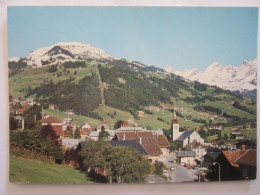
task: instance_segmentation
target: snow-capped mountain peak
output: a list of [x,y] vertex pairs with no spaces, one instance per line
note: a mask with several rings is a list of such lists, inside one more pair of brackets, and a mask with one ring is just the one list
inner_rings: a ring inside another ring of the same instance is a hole
[[201,71],[197,69],[187,70],[186,68],[182,71],[178,71],[174,69],[174,68],[170,66],[166,66],[165,70],[167,71],[183,77],[184,78],[191,81],[198,81],[202,83],[205,83],[209,85],[215,85],[224,89],[234,91],[248,91],[256,89],[257,73],[257,61],[256,59],[252,61],[244,61],[242,65],[239,67],[231,65],[227,66],[223,66],[217,62],[213,62],[205,71]]
[[84,44],[76,42],[60,42],[56,44],[51,46],[40,48],[31,52],[26,56],[25,61],[28,65],[34,66],[38,66],[38,67],[59,62],[70,61],[93,61],[112,60],[116,59],[116,58],[108,54],[104,51],[96,47],[89,44]]

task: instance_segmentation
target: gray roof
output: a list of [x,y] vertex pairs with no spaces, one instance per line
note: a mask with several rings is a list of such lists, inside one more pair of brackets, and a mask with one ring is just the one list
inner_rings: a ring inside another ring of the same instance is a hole
[[121,127],[116,130],[123,131],[127,131],[140,130],[146,130],[141,127]]
[[137,140],[129,140],[121,141],[117,140],[113,140],[108,142],[113,146],[125,146],[137,149],[140,153],[147,155],[149,155],[148,153],[143,147]]
[[[90,133],[89,137],[98,137],[100,132],[101,131],[94,131]],[[115,136],[115,131],[113,130],[109,130],[108,132],[112,138],[113,137]]]
[[64,138],[62,140],[62,145],[66,148],[76,148],[78,144],[79,144],[81,140],[79,139]]
[[220,152],[213,152],[211,153],[207,153],[205,156],[205,157],[208,156],[212,159],[214,160],[218,159],[216,158],[222,153]]
[[182,142],[194,132],[195,131],[184,131],[182,134],[176,141],[181,141]]
[[89,136],[92,137],[98,137],[99,136],[99,132],[98,131],[95,131],[91,132]]
[[178,151],[177,157],[195,157],[196,155],[195,151]]

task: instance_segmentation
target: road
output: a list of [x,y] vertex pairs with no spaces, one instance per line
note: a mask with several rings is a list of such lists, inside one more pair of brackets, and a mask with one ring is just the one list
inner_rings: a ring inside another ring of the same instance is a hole
[[153,174],[150,174],[147,178],[147,183],[171,183],[171,182],[163,178]]
[[169,171],[169,177],[173,178],[170,180],[172,183],[185,182],[193,182],[197,180],[197,176],[195,175],[196,171],[197,170],[192,169],[188,169],[179,165],[174,163],[167,162],[165,163],[168,168],[174,167],[175,169],[175,171]]

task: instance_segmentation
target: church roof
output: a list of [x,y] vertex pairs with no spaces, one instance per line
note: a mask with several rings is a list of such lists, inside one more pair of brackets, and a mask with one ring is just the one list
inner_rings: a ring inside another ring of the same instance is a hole
[[182,142],[194,132],[195,131],[184,131],[179,137],[179,138],[175,140],[177,141],[181,141]]
[[172,122],[172,124],[179,124],[177,119],[173,119]]

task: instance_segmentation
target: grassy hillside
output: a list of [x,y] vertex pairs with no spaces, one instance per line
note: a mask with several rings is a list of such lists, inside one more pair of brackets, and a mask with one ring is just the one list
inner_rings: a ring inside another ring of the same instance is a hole
[[43,109],[43,112],[47,114],[47,115],[51,115],[52,117],[52,115],[56,118],[62,120],[66,118],[68,118],[68,117],[73,119],[73,124],[78,125],[80,125],[80,123],[87,122],[91,124],[91,127],[95,128],[96,126],[100,124],[100,121],[99,120],[84,116],[80,115],[68,115],[65,113],[61,111],[57,110],[47,109]]
[[10,156],[10,164],[9,177],[9,181],[15,183],[41,183],[64,184],[84,184],[93,183],[84,173],[80,173],[79,171],[74,169],[74,168],[61,165],[53,164],[44,164],[40,162],[37,162],[19,158],[14,156]]
[[[212,124],[226,123],[231,122],[227,125],[231,127],[235,116],[247,119],[245,126],[254,121],[256,117],[256,103],[249,98],[237,96],[231,93],[218,88],[196,83],[190,83],[178,78],[171,76],[149,71],[135,70],[127,67],[126,61],[123,67],[118,64],[93,64],[86,63],[86,67],[74,68],[65,68],[59,65],[57,71],[53,73],[48,71],[49,67],[33,68],[26,68],[19,73],[9,78],[9,87],[10,95],[23,97],[27,94],[28,86],[33,89],[36,87],[41,87],[30,94],[31,96],[40,95],[40,99],[44,99],[45,103],[53,103],[58,104],[60,110],[73,109],[78,115],[71,116],[74,120],[74,124],[78,125],[82,122],[90,122],[94,128],[99,124],[102,118],[109,123],[110,128],[113,128],[114,124],[117,120],[134,120],[140,126],[146,127],[149,126],[153,129],[164,128],[168,130],[173,116],[171,112],[165,110],[155,111],[140,118],[137,117],[136,112],[150,105],[159,107],[164,104],[167,104],[169,108],[177,107],[182,109],[178,112],[183,116],[178,118],[181,127],[189,127],[194,128],[204,125],[208,125],[211,119]],[[60,119],[68,117],[64,112],[55,111],[47,109],[43,111]],[[100,102],[96,101],[100,97],[99,89],[104,87],[105,105]],[[193,109],[199,105],[203,108],[208,106],[214,109],[219,109],[221,113],[216,113],[203,109]],[[232,105],[235,101],[248,110],[237,108]],[[93,77],[102,81],[91,83]],[[70,78],[73,78],[66,83],[59,82]],[[46,93],[50,88],[56,93]],[[54,85],[43,84],[50,83],[51,79]],[[224,112],[229,116],[223,117]],[[243,125],[240,123],[235,123],[235,125]],[[93,113],[98,115],[94,117]]]

